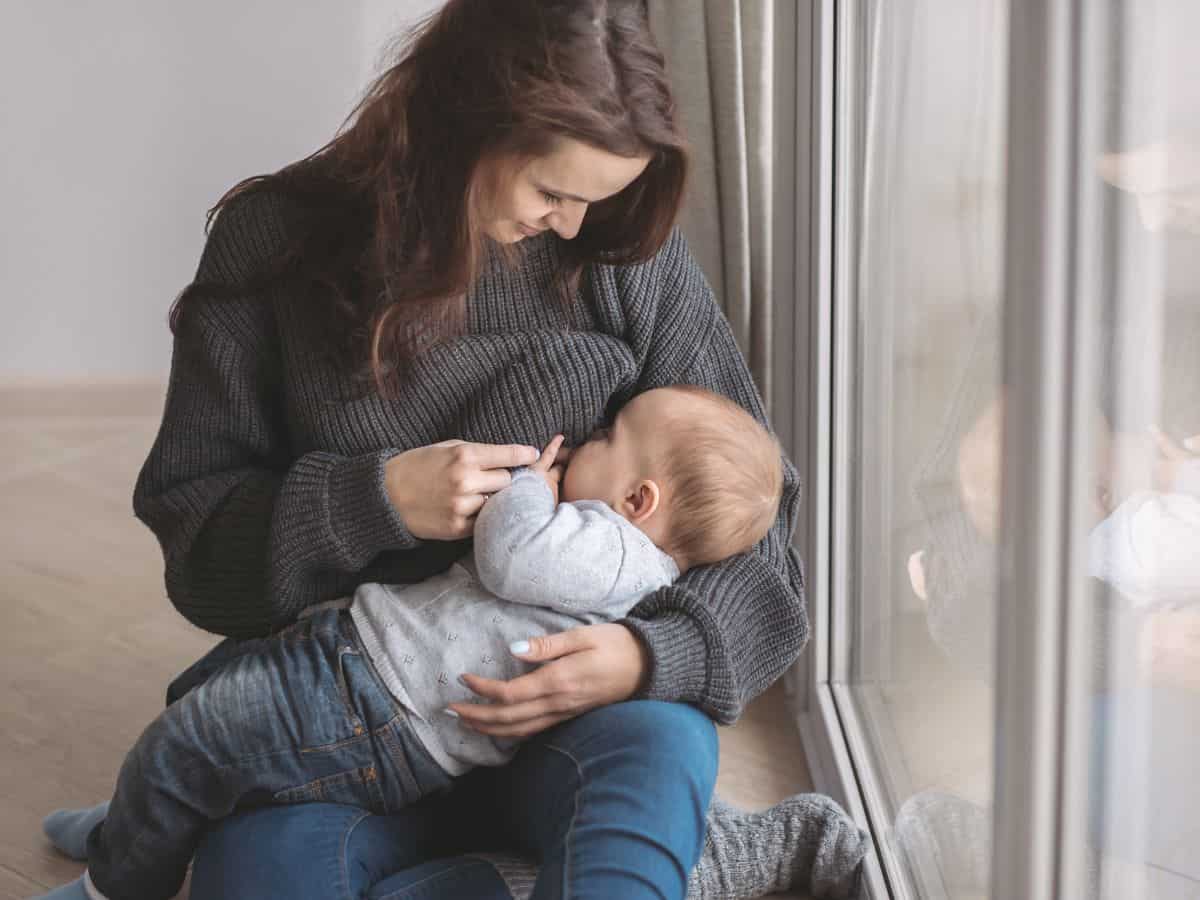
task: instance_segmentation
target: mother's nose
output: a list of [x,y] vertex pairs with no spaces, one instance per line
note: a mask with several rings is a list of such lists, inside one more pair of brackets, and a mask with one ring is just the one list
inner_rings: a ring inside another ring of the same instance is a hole
[[552,228],[565,240],[571,240],[577,235],[587,210],[587,204],[574,202],[567,204],[562,208],[551,213],[548,220]]

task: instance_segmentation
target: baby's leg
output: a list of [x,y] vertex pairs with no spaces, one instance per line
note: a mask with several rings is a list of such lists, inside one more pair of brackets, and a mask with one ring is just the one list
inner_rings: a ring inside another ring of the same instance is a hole
[[57,810],[46,817],[43,822],[43,832],[56,848],[71,859],[83,861],[87,859],[87,843],[91,831],[102,822],[110,804],[106,801],[93,807]]
[[307,797],[330,799],[384,812],[383,793],[373,747],[387,723],[379,722],[380,708],[364,713],[345,676],[345,657],[357,657],[350,621],[332,614],[301,623],[235,660],[168,709],[147,728],[123,763],[113,801],[101,825],[87,839],[88,874],[96,889],[110,900],[166,900],[178,892],[193,852],[206,826],[242,805]]

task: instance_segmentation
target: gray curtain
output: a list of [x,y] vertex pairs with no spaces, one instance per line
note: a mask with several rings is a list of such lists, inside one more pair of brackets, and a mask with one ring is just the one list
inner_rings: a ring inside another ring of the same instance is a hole
[[691,145],[692,176],[680,225],[731,324],[769,409],[771,402],[771,282],[773,39],[775,0],[648,0],[651,26],[665,56],[681,122]]

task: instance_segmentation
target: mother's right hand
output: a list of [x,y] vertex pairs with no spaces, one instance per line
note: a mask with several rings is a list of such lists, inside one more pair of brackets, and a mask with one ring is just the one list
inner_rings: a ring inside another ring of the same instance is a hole
[[455,540],[469,537],[473,532],[475,518],[489,495],[511,484],[511,475],[506,469],[535,463],[540,454],[536,448],[519,445],[495,445],[449,440],[400,453],[385,463],[385,486],[390,499],[414,537],[429,540]]

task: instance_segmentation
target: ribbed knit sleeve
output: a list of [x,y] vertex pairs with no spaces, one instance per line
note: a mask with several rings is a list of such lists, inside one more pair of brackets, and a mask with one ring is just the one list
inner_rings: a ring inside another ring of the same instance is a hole
[[[136,482],[133,500],[134,514],[155,532],[164,554],[166,591],[186,619],[209,631],[239,637],[263,634],[291,620],[308,605],[338,596],[348,578],[384,550],[412,547],[416,542],[387,497],[383,464],[398,451],[385,449],[353,457],[315,450],[292,458],[283,414],[278,355],[272,349],[269,306],[259,298],[208,300],[200,295],[186,310],[175,335],[168,391],[160,430]],[[202,257],[200,276],[233,278],[251,253],[261,252],[271,236],[243,230],[269,219],[237,211],[219,216]]]
[[[784,489],[778,517],[769,534],[751,551],[716,564],[693,568],[672,585],[659,590],[637,606],[623,622],[646,644],[653,661],[642,697],[694,703],[722,725],[737,721],[746,703],[767,688],[796,660],[809,637],[802,562],[791,541],[800,505],[801,487],[796,467],[784,457]],[[637,392],[680,383],[695,384],[730,397],[767,425],[765,409],[745,360],[699,266],[692,257],[678,231],[647,271],[633,274],[623,288],[646,297],[633,308],[632,339],[645,360]]]

